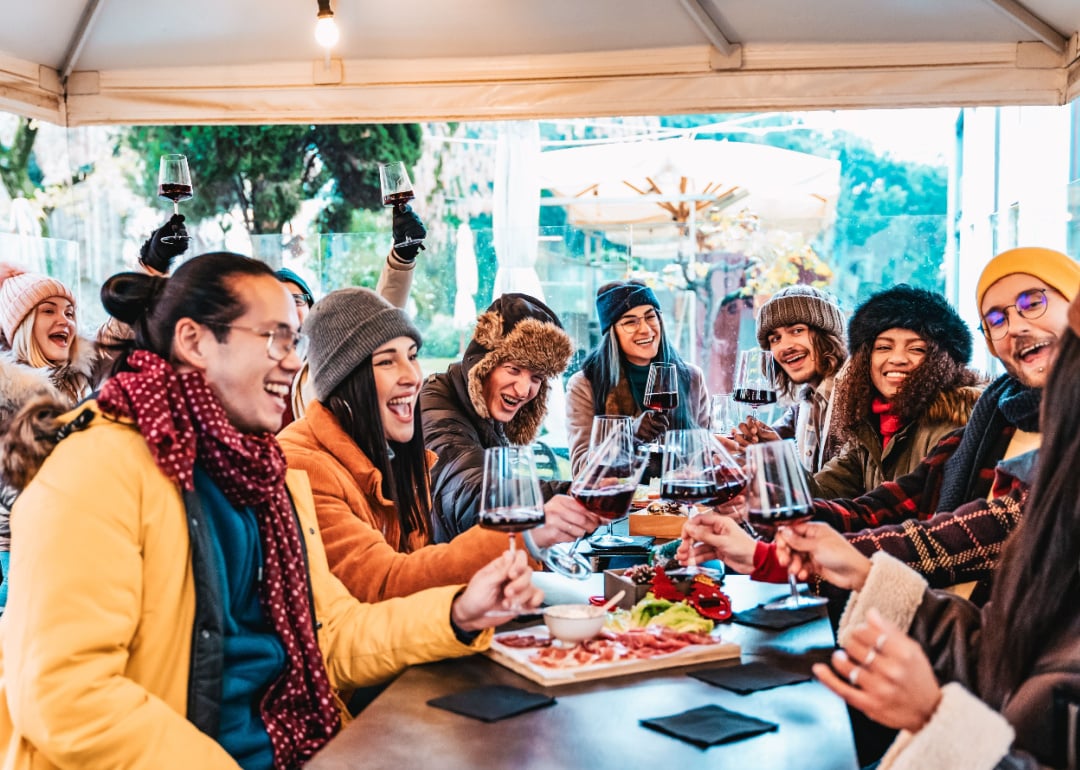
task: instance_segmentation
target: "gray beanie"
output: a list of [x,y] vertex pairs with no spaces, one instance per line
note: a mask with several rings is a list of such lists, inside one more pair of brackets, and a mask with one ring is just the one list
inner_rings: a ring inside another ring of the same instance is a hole
[[769,349],[768,337],[776,329],[783,326],[804,324],[834,335],[841,340],[844,340],[845,324],[844,316],[836,299],[826,292],[811,286],[801,284],[784,288],[774,294],[759,310],[757,322],[757,335],[760,346],[765,350]]
[[405,313],[371,290],[355,287],[333,291],[315,303],[303,324],[303,332],[309,339],[308,359],[314,391],[317,398],[323,400],[380,346],[399,336],[412,337],[419,347],[422,343],[421,335]]

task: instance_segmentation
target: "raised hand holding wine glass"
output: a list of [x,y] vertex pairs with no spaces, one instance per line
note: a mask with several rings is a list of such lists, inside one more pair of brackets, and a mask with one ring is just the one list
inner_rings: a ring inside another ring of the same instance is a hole
[[[413,186],[404,163],[399,161],[379,165],[382,200],[384,205],[395,207],[401,211],[406,211],[408,202],[415,197]],[[394,244],[395,249],[407,249],[415,247],[422,247],[423,238],[411,237],[406,237],[402,240]]]
[[[795,441],[783,440],[749,445],[746,449],[746,469],[750,479],[747,487],[748,517],[752,525],[766,535],[774,534],[778,526],[808,519],[812,512],[812,500],[802,466],[798,459]],[[824,604],[828,601],[823,596],[805,597],[799,595],[795,575],[789,573],[790,596],[764,606],[771,610],[791,610]]]
[[[187,157],[181,154],[167,154],[160,157],[159,166],[158,195],[163,199],[171,201],[174,207],[174,215],[179,214],[179,202],[191,199],[194,194]],[[172,234],[161,237],[161,241],[165,243],[176,243],[191,238],[185,234]]]
[[[631,502],[649,458],[648,452],[637,450],[624,432],[616,430],[590,454],[587,464],[571,485],[570,494],[577,502],[604,521],[614,521],[627,515]],[[582,538],[578,537],[568,550],[556,547],[548,549],[544,560],[546,565],[560,574],[577,579],[585,579],[591,572],[591,564],[575,552]]]

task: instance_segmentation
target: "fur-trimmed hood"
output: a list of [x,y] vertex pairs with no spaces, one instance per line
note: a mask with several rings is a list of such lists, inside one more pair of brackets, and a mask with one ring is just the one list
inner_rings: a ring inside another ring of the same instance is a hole
[[479,317],[473,337],[462,361],[470,403],[480,417],[487,420],[491,417],[483,395],[483,379],[502,362],[510,361],[541,374],[545,378],[536,397],[524,405],[504,428],[507,437],[513,444],[526,445],[532,443],[538,433],[546,415],[550,378],[560,375],[568,364],[573,351],[573,345],[554,312],[536,298],[522,294],[503,294]]
[[39,396],[50,396],[59,400],[62,396],[51,380],[49,370],[33,368],[15,361],[9,350],[0,353],[0,432],[13,415],[25,404],[32,399]]
[[970,416],[975,404],[982,393],[982,387],[976,386],[961,386],[957,388],[939,393],[937,398],[930,404],[925,413],[925,417],[928,421],[937,422],[959,422],[966,423]]

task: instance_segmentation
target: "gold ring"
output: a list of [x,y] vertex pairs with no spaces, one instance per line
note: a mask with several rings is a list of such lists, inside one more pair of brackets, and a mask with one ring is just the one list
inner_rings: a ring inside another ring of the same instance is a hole
[[877,655],[877,650],[872,648],[869,651],[862,664],[863,667],[868,668],[870,667]]
[[887,640],[887,632],[882,632],[877,638],[873,646],[873,649],[879,652],[882,651],[884,645]]
[[853,687],[858,687],[858,681],[859,675],[861,671],[861,667],[856,664],[848,674],[848,679],[850,683]]

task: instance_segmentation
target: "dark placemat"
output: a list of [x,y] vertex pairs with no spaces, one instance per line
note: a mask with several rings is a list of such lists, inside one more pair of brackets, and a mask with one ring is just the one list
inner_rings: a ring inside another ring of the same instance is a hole
[[487,722],[493,722],[528,711],[552,705],[557,701],[552,697],[505,685],[490,685],[428,700],[427,704]]
[[825,616],[825,610],[823,606],[808,607],[791,610],[767,610],[763,605],[747,610],[732,614],[732,620],[740,624],[773,630],[782,630],[815,620]]
[[641,720],[642,725],[704,748],[721,743],[730,742],[777,730],[777,724],[728,710],[716,705],[707,705],[673,715]]
[[[655,541],[655,536],[630,536],[631,542],[608,546],[604,546],[590,540],[583,540],[577,551],[586,553],[590,550],[607,555],[627,553],[627,554],[648,553]],[[601,530],[607,529],[602,526]]]
[[789,672],[763,662],[751,662],[743,665],[732,666],[689,672],[689,676],[713,685],[721,687],[743,695],[753,692],[812,680],[809,675]]

